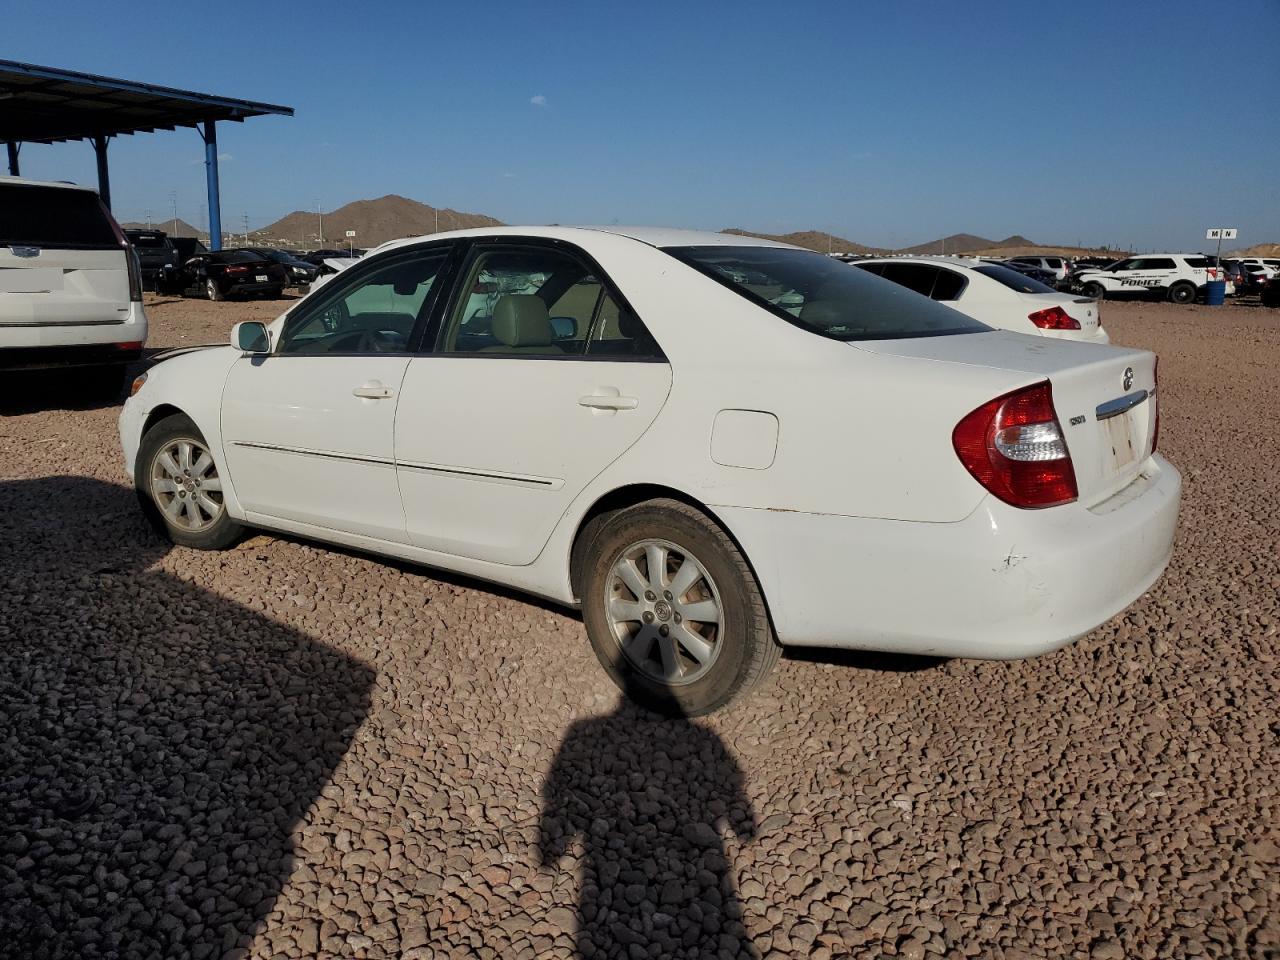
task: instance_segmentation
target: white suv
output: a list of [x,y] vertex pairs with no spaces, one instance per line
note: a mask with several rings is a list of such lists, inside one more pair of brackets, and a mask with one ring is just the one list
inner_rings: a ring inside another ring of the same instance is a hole
[[0,371],[74,366],[87,368],[77,376],[77,386],[112,397],[120,390],[128,363],[140,357],[148,334],[138,262],[117,223],[92,189],[65,183],[44,182],[12,177],[0,177]]
[[1074,275],[1073,279],[1083,293],[1096,299],[1129,296],[1155,296],[1176,303],[1192,303],[1209,279],[1217,279],[1217,272],[1208,257],[1197,254],[1156,253],[1123,259],[1106,267],[1083,270]]
[[1060,282],[1067,279],[1071,275],[1072,266],[1069,260],[1059,256],[1019,256],[1009,258],[1010,262],[1022,264],[1044,270],[1054,275],[1056,281]]

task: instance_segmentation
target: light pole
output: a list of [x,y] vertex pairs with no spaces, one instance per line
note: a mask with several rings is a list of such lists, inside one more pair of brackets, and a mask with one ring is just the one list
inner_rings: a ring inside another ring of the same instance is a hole
[[177,207],[177,196],[176,191],[169,191],[169,197],[171,202],[173,215],[172,235],[176,236],[177,232],[177,222],[178,218]]
[[323,215],[318,197],[314,201],[319,222],[319,243],[320,247],[323,247],[324,240],[323,229]]
[[145,212],[145,216],[148,230],[153,229],[151,210],[146,208]]

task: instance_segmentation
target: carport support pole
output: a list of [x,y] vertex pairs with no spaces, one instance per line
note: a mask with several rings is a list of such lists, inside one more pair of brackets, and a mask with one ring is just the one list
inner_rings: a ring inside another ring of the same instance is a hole
[[19,163],[19,143],[10,140],[7,144],[8,164],[9,174],[12,176],[20,176]]
[[201,131],[205,146],[205,160],[207,181],[210,249],[214,251],[222,250],[219,189],[218,156],[215,120],[206,120]]
[[111,202],[108,161],[107,156],[108,137],[100,134],[94,136],[92,140],[96,156],[99,193],[101,200],[109,211],[111,208]]

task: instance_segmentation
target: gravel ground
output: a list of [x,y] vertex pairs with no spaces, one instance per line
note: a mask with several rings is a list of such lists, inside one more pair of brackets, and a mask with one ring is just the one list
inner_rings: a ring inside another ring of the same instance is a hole
[[[147,529],[121,476],[114,406],[67,403],[60,387],[9,386],[0,432],[0,955],[28,957],[858,957],[1280,957],[1277,674],[1280,505],[1280,310],[1107,304],[1104,315],[1115,340],[1161,352],[1162,450],[1183,469],[1187,485],[1177,551],[1166,577],[1132,609],[1065,650],[1028,663],[990,663],[821,654],[789,657],[753,700],[704,722],[653,718],[621,702],[593,659],[577,616],[474,583],[293,540],[258,535],[221,555],[171,548]],[[234,319],[274,316],[281,303],[223,304],[154,300],[153,346],[222,340]]]

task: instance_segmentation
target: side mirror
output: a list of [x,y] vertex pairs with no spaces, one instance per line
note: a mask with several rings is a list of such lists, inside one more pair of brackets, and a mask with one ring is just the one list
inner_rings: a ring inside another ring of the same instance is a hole
[[555,339],[572,339],[576,334],[576,323],[575,319],[571,317],[558,316],[549,318]]
[[257,355],[264,355],[270,353],[270,336],[264,323],[253,321],[235,323],[231,333],[231,345],[243,353]]

